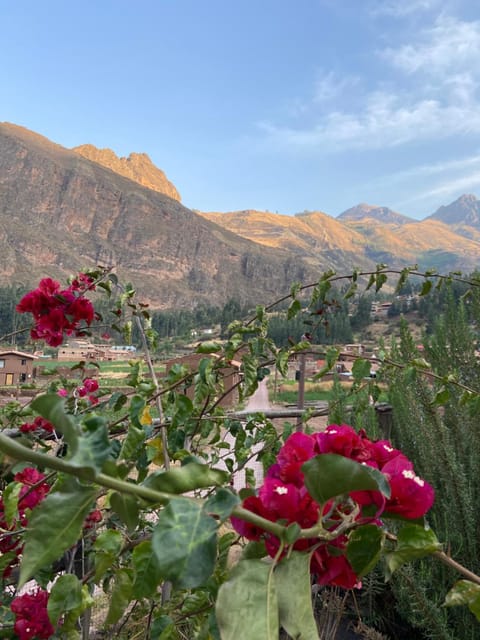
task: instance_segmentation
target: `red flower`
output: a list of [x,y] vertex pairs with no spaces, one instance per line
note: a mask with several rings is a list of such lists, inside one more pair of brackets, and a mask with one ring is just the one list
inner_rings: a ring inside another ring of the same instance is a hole
[[53,433],[54,427],[50,422],[43,418],[39,416],[37,416],[32,423],[25,423],[20,426],[19,430],[23,433],[33,432],[37,432],[41,433],[42,431],[46,433]]
[[343,537],[341,540],[337,539],[328,545],[322,545],[313,552],[311,564],[311,573],[315,575],[317,584],[337,586],[345,589],[349,589],[360,586],[359,580],[343,552],[346,540]]
[[329,425],[324,432],[315,434],[316,448],[316,453],[333,453],[341,455],[359,462],[364,462],[370,459],[372,455],[370,447],[371,443],[368,439],[363,438],[351,427],[347,425]]
[[277,457],[278,475],[274,472],[273,474],[286,482],[290,482],[298,486],[303,486],[303,474],[301,471],[301,467],[304,463],[315,455],[314,448],[315,443],[311,436],[301,433],[293,433],[287,440],[281,449]]
[[93,379],[89,378],[86,378],[83,382],[84,387],[88,393],[92,393],[98,390],[99,386],[97,381]]
[[395,513],[409,519],[415,519],[423,516],[432,507],[434,500],[434,490],[427,482],[416,475],[413,469],[413,465],[402,453],[383,466],[382,471],[389,481],[391,489],[391,497],[386,501],[385,512],[391,513]]
[[12,600],[10,607],[15,616],[14,630],[20,640],[29,640],[36,638],[43,640],[48,640],[55,632],[47,614],[47,607],[49,595],[47,591],[40,589],[33,592],[18,596]]
[[89,327],[95,316],[95,311],[90,301],[83,296],[83,292],[91,287],[72,283],[69,288],[60,291],[60,284],[49,277],[40,281],[38,288],[26,294],[20,301],[16,308],[19,313],[32,313],[35,325],[30,332],[32,339],[37,340],[42,339],[52,346],[58,346],[62,343],[64,335],[82,335],[82,329],[79,324],[84,321]]

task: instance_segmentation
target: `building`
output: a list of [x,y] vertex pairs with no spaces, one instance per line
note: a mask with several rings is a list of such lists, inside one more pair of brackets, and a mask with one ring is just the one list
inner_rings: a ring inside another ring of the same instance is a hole
[[[235,407],[238,402],[238,395],[236,387],[241,378],[240,368],[242,362],[232,361],[229,364],[218,369],[218,376],[223,380],[223,389],[224,393],[219,402],[219,406],[226,408]],[[219,357],[215,354],[205,354],[194,353],[169,360],[165,362],[167,376],[171,368],[176,365],[181,365],[186,367],[190,372],[195,373],[198,369],[201,359],[208,357],[214,359]],[[181,388],[184,394],[193,399],[194,387],[188,385]]]
[[31,382],[34,377],[34,370],[33,363],[38,358],[30,353],[26,353],[14,350],[0,351],[0,386],[21,384]]

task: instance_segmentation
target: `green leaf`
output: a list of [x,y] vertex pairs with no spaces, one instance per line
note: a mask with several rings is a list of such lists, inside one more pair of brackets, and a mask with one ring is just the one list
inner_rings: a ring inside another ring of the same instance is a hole
[[301,527],[296,522],[292,522],[285,531],[284,538],[284,542],[289,545],[293,545],[298,539],[301,532]]
[[216,617],[222,640],[238,640],[246,637],[260,640],[278,640],[279,634],[279,622],[278,605],[275,582],[271,577],[271,565],[260,560],[241,560],[233,569],[227,581],[222,584],[219,590],[216,603]]
[[137,500],[135,496],[127,494],[113,493],[110,497],[110,504],[114,512],[118,515],[122,522],[126,525],[129,532],[134,531],[139,522],[139,508]]
[[198,345],[195,350],[196,353],[206,353],[204,354],[214,353],[218,352],[222,350],[222,345],[218,343],[209,341],[211,342],[203,342]]
[[77,450],[78,432],[77,425],[70,415],[65,412],[65,400],[56,393],[48,393],[36,397],[31,403],[31,408],[41,416],[50,422],[63,434],[65,441],[74,452]]
[[82,604],[82,584],[76,575],[67,573],[58,577],[52,587],[48,601],[47,607],[48,615],[52,625],[56,626],[61,616],[75,610],[79,609]]
[[378,490],[388,498],[390,494],[390,488],[386,477],[379,471],[373,468],[337,454],[321,454],[311,459],[301,466],[305,477],[305,484],[311,496],[320,504],[327,502],[330,498],[349,492],[363,490]]
[[280,624],[292,638],[298,638],[302,640],[318,640],[319,635],[313,612],[311,592],[311,585],[310,566],[311,554],[294,551],[286,558],[279,563],[274,572],[278,601]]
[[385,538],[384,532],[377,525],[365,525],[353,530],[350,534],[347,549],[347,558],[354,571],[357,576],[362,577],[371,571],[375,566],[380,558]]
[[370,361],[360,358],[356,358],[352,366],[352,374],[356,382],[360,381],[364,378],[369,377],[370,375],[371,366]]
[[221,470],[212,469],[207,465],[194,462],[191,462],[179,468],[173,468],[165,472],[156,472],[148,476],[144,482],[144,486],[163,492],[177,494],[188,492],[196,489],[214,486],[219,486],[226,483],[229,478],[229,474]]
[[4,512],[4,517],[7,525],[11,526],[18,515],[18,500],[23,485],[18,482],[12,482],[7,485],[3,492],[2,496]]
[[276,359],[276,367],[282,376],[287,376],[288,372],[289,353],[285,349],[278,352]]
[[146,437],[145,431],[140,427],[135,426],[134,424],[130,424],[128,430],[127,436],[123,442],[119,455],[119,459],[132,460],[136,460],[139,456],[143,448],[143,444]]
[[479,585],[467,580],[460,580],[454,584],[451,590],[447,593],[444,604],[446,606],[468,605],[467,606],[480,622],[480,585]]
[[239,497],[228,488],[219,488],[208,498],[203,507],[206,514],[213,514],[219,517],[220,522],[224,522],[231,514],[234,508],[241,502]]
[[177,640],[178,636],[175,624],[172,618],[169,616],[162,614],[154,619],[151,626],[150,635],[148,636],[149,640]]
[[242,357],[242,369],[244,376],[244,380],[246,388],[246,395],[252,394],[256,390],[258,386],[257,371],[257,364],[255,359],[247,354]]
[[23,586],[39,569],[59,558],[67,550],[71,548],[81,535],[83,523],[91,508],[96,491],[93,487],[82,485],[74,476],[57,482],[52,490],[47,496],[32,512],[27,530],[24,537],[25,543],[20,571],[19,586]]
[[424,557],[431,554],[436,551],[441,549],[441,545],[438,540],[433,530],[414,524],[407,524],[400,529],[397,538],[397,545],[395,551],[386,555],[387,571],[387,579],[402,565],[407,562]]
[[214,519],[204,513],[200,505],[192,501],[174,498],[160,513],[158,522],[153,530],[152,539],[153,548],[158,560],[161,574],[166,579],[171,581],[176,587],[188,589],[203,585],[213,572],[216,556],[216,540],[217,524]]
[[100,532],[96,539],[93,547],[95,552],[94,557],[95,574],[94,580],[97,584],[115,562],[118,558],[122,549],[124,542],[122,534],[118,530],[109,529]]
[[387,281],[387,276],[386,274],[381,272],[377,272],[375,280],[375,289],[377,293],[383,286]]
[[107,424],[105,418],[95,417],[85,421],[86,431],[78,437],[76,450],[71,452],[72,456],[68,455],[68,460],[71,465],[85,470],[84,477],[87,479],[94,480],[96,473],[101,471],[103,464],[110,455],[111,447],[108,434]]
[[157,557],[152,548],[152,542],[148,540],[139,543],[134,549],[132,555],[132,561],[134,572],[133,590],[132,593],[134,597],[139,599],[153,597],[162,579],[160,568]]
[[430,291],[432,287],[432,281],[428,280],[425,280],[422,285],[421,290],[419,294],[420,296],[424,296],[428,294]]
[[114,580],[114,585],[110,599],[110,604],[105,623],[106,626],[114,624],[120,620],[132,598],[132,582],[131,571],[127,569],[120,569],[115,573]]
[[301,310],[301,304],[299,300],[298,299],[294,299],[290,305],[287,311],[287,320],[289,320],[295,317]]

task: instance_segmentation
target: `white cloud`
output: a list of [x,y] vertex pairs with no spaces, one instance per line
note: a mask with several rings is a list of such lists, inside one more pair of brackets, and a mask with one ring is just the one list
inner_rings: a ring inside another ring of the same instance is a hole
[[359,83],[359,79],[355,77],[347,75],[340,75],[332,71],[325,73],[320,73],[315,83],[314,94],[313,99],[314,103],[321,103],[336,99],[337,98],[348,89],[352,88]]
[[480,154],[474,155],[452,160],[414,166],[409,169],[391,174],[387,176],[383,176],[379,182],[384,184],[386,181],[390,184],[404,181],[408,181],[413,178],[420,178],[458,171],[463,171],[477,165],[480,172]]
[[392,94],[376,92],[370,95],[363,110],[358,113],[334,111],[321,118],[313,127],[301,129],[277,126],[270,123],[261,123],[261,128],[266,132],[270,142],[279,147],[290,147],[310,149],[317,148],[323,151],[341,150],[349,148],[364,149],[374,149],[397,146],[408,142],[433,139],[442,139],[452,135],[463,135],[471,133],[480,133],[480,105],[450,104],[445,105],[434,99],[425,99],[407,104],[404,99]]
[[[332,150],[389,148],[415,141],[440,140],[453,136],[465,136],[469,134],[480,134],[480,102],[477,97],[477,90],[480,83],[480,21],[468,22],[440,15],[431,27],[421,30],[411,42],[396,49],[390,48],[380,51],[380,57],[389,62],[395,70],[405,73],[403,77],[390,73],[387,80],[391,90],[374,90],[361,95],[359,79],[327,72],[318,79],[313,91],[313,98],[305,103],[304,113],[308,113],[313,124],[301,127],[279,125],[269,122],[259,125],[267,135],[267,140],[277,148],[288,148],[320,151],[324,153]],[[335,99],[355,81],[358,85],[354,97],[357,108],[346,109],[342,106],[353,102],[337,101],[339,108],[327,110],[328,102],[335,104]],[[423,2],[405,2],[410,7],[433,6],[430,0]],[[398,3],[389,2],[391,8]]]
[[384,51],[384,55],[396,67],[410,74],[421,71],[429,75],[450,72],[457,74],[461,72],[479,75],[480,67],[478,63],[480,52],[480,21],[467,22],[458,20],[453,17],[440,15],[431,28],[425,29],[421,32],[418,42],[407,44],[397,49],[389,48]]
[[459,193],[463,193],[480,187],[480,170],[442,183],[436,187],[433,188],[416,195],[415,200],[427,199],[442,196],[442,197],[453,196]]

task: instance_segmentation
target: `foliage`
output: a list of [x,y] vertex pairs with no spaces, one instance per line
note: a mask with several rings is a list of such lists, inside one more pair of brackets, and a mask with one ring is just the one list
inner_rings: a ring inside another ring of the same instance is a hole
[[[441,364],[448,333],[446,326],[428,346],[431,362],[454,367],[437,373],[417,352],[408,335],[383,358],[383,374],[398,409],[394,430],[402,445],[379,438],[371,401],[381,396],[378,381],[369,378],[370,362],[360,356],[354,364],[352,389],[342,393],[337,385],[331,408],[332,425],[322,434],[280,432],[263,416],[257,414],[243,420],[227,415],[222,403],[232,393],[245,400],[274,368],[285,376],[289,358],[311,345],[300,335],[280,346],[272,336],[271,325],[277,306],[258,306],[247,322],[233,321],[225,332],[226,340],[201,345],[195,370],[176,365],[159,381],[149,351],[157,336],[147,308],[137,301],[132,285],[120,286],[112,273],[95,270],[74,278],[65,289],[50,279],[22,300],[19,310],[33,313],[32,337],[58,344],[61,337],[95,330],[95,320],[128,340],[135,329],[146,360],[131,363],[127,391],[112,392],[95,385],[79,366],[79,379],[70,385],[54,379],[29,406],[6,406],[2,413],[3,488],[1,502],[2,637],[46,637],[87,638],[94,588],[108,595],[103,627],[107,634],[128,637],[128,625],[139,625],[143,638],[222,640],[241,637],[246,627],[253,638],[278,638],[281,628],[292,637],[317,638],[319,633],[311,599],[312,580],[323,587],[357,588],[361,578],[379,570],[396,585],[405,574],[400,591],[410,579],[417,588],[418,609],[433,610],[431,595],[424,592],[425,579],[442,575],[436,597],[450,605],[463,604],[461,617],[478,615],[478,575],[473,506],[478,491],[469,474],[477,473],[475,420],[478,395],[467,349],[459,352],[469,334],[467,316],[448,319],[463,329],[458,344],[453,345],[448,363]],[[289,322],[308,319],[309,333],[326,337],[335,317],[342,318],[363,277],[366,289],[380,291],[390,274],[381,264],[374,273],[339,276],[329,271],[313,284],[297,285],[279,302]],[[419,447],[412,428],[405,428],[406,405],[401,405],[404,389],[411,395],[419,422],[427,411],[438,451],[434,461],[432,439]],[[257,489],[247,463],[254,457],[263,464],[267,477]],[[94,320],[90,301],[101,292],[111,301]],[[238,493],[232,486],[234,476],[247,467],[246,488]],[[445,541],[474,573],[470,573],[441,550]],[[340,351],[327,349],[323,374],[333,369]],[[445,608],[429,629],[450,629]],[[36,585],[27,600],[18,590],[32,578]],[[413,268],[399,272],[399,288],[404,287]],[[38,628],[32,629],[26,611],[34,607]],[[229,554],[236,547],[241,559],[230,569]],[[424,579],[411,578],[412,562],[424,572]],[[239,379],[231,380],[232,363],[239,363]],[[238,309],[233,303],[224,312],[224,319]],[[443,562],[426,564],[424,556],[433,556]],[[429,513],[433,500],[432,483],[439,498]],[[452,587],[459,571],[465,579]],[[431,284],[433,274],[418,274]],[[454,633],[462,629],[452,616]],[[452,434],[454,418],[463,417]]]

